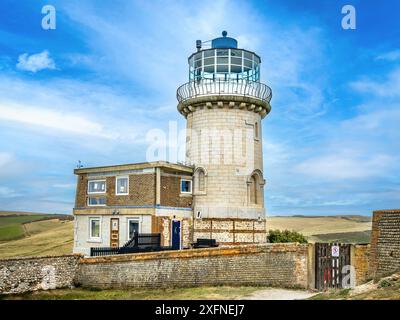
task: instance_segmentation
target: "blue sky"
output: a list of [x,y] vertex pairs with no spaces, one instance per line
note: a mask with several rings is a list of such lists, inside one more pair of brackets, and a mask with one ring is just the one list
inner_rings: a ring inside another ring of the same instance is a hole
[[[399,17],[400,1],[315,0],[299,1],[93,1],[82,0],[54,1],[17,1],[2,0],[0,8],[0,209],[70,213],[74,204],[75,178],[73,171],[79,159],[86,167],[146,161],[146,132],[155,128],[167,131],[170,121],[177,121],[179,129],[185,129],[185,120],[176,110],[176,88],[187,81],[187,57],[195,50],[195,39],[207,40],[218,37],[223,29],[239,41],[239,46],[257,52],[262,58],[261,79],[273,89],[272,112],[263,120],[264,175],[267,181],[265,200],[268,215],[304,214],[311,215],[344,214],[369,214],[375,209],[400,207],[400,27]],[[341,25],[341,7],[350,3],[356,8],[357,30],[342,30]],[[57,13],[57,30],[41,29],[42,5],[53,4]]]

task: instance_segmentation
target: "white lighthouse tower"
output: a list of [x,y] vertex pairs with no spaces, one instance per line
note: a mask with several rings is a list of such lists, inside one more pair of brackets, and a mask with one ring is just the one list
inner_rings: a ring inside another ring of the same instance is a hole
[[211,41],[211,48],[202,48],[203,44],[199,39],[196,43],[197,51],[188,58],[189,66],[189,82],[179,87],[177,91],[178,110],[187,120],[187,131],[186,162],[194,167],[193,206],[193,238],[212,238],[223,244],[261,243],[266,241],[266,231],[264,201],[264,188],[262,142],[262,128],[261,121],[270,111],[271,89],[260,81],[260,57],[254,52],[238,48],[237,40],[227,37],[227,32],[223,31],[222,36]]

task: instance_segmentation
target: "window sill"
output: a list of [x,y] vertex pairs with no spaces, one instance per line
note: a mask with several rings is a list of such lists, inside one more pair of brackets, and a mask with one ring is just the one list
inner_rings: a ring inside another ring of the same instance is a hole
[[186,193],[181,192],[180,195],[182,197],[191,197],[193,194],[190,192],[186,192],[188,193],[184,192]]
[[87,242],[90,243],[100,243],[102,242],[101,238],[90,238],[92,239],[88,239]]

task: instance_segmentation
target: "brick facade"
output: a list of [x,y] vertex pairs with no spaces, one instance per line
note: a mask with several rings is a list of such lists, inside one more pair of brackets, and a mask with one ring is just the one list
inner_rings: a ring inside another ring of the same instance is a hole
[[[129,195],[116,195],[115,189],[116,177],[114,176],[105,178],[106,182],[106,193],[94,195],[95,196],[105,196],[107,200],[106,201],[107,206],[138,206],[155,205],[155,173],[151,174],[139,174],[129,175]],[[87,175],[83,174],[78,176],[76,203],[75,207],[80,208],[87,207],[87,186],[89,180],[94,180],[94,178],[89,178]]]
[[180,186],[181,178],[183,178],[191,180],[193,178],[191,176],[169,175],[161,175],[161,193],[160,191],[161,197],[161,206],[174,207],[186,207],[190,208],[192,205],[193,199],[191,194],[181,194],[180,190]]
[[370,245],[352,245],[351,248],[352,255],[351,258],[351,264],[355,267],[356,271],[356,285],[362,284],[370,280],[369,268],[370,254]]
[[227,218],[203,218],[203,219],[194,219],[194,241],[198,238],[212,238],[224,245],[260,243],[266,243],[266,223],[265,219],[249,219]]
[[371,244],[370,265],[369,267],[371,276],[375,279],[378,279],[382,277],[393,273],[400,270],[400,210],[380,210],[378,211],[374,211],[372,223]]

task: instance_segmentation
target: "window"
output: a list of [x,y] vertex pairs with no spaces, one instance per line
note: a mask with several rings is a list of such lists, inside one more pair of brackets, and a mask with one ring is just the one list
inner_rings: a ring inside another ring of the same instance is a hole
[[190,180],[181,179],[181,193],[191,193],[192,191],[192,181]]
[[106,198],[104,197],[89,197],[88,200],[88,206],[105,206],[106,204]]
[[129,239],[132,239],[135,233],[139,233],[139,220],[137,219],[128,219],[128,231]]
[[89,233],[90,239],[100,239],[100,218],[89,218]]
[[201,168],[197,168],[199,169],[196,169],[194,177],[195,188],[195,192],[204,192],[205,190],[205,173],[203,169]]
[[116,195],[128,195],[129,193],[129,177],[116,177]]
[[204,51],[204,56],[205,58],[210,57],[214,57],[215,53],[215,50],[208,50]]
[[255,122],[254,127],[254,138],[257,139],[259,138],[259,127],[258,122]]
[[106,191],[106,180],[91,180],[93,181],[88,181],[88,193],[105,193]]
[[253,204],[259,204],[259,193],[258,195],[259,187],[259,183],[258,179],[256,175],[252,175],[250,181],[250,203]]
[[205,174],[203,170],[200,170],[198,174],[199,184],[199,191],[204,191],[205,189]]

